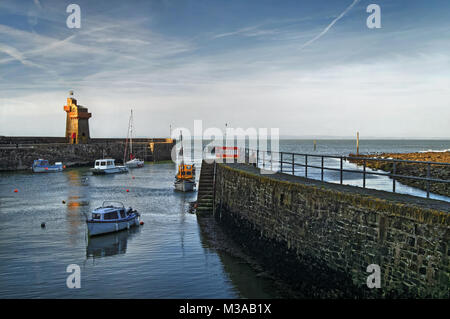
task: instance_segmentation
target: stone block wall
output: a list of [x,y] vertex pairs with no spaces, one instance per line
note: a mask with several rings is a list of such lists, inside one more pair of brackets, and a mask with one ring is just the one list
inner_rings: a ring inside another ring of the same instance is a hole
[[[282,181],[244,171],[218,163],[215,190],[215,217],[236,240],[250,253],[256,257],[270,269],[302,291],[309,297],[382,298],[422,297],[449,298],[450,280],[449,250],[450,238],[450,219],[448,210],[432,209],[401,201],[402,195],[396,196],[401,200],[387,200],[354,192],[338,191],[335,187],[319,186]],[[366,282],[369,274],[366,267],[371,264],[378,264],[381,270],[381,288],[368,289]]]
[[[34,160],[39,159],[46,159],[52,164],[55,162],[61,162],[68,167],[75,166],[93,166],[96,159],[107,158],[111,158],[116,159],[116,164],[122,164],[124,155],[125,143],[119,142],[111,142],[107,143],[77,144],[55,143],[45,144],[21,145],[16,146],[14,145],[0,146],[0,171],[6,171],[25,170],[30,169]],[[171,155],[172,143],[155,143],[153,153],[149,148],[145,153],[145,160],[156,161],[171,160]],[[142,156],[143,145],[136,145],[135,149],[141,153],[137,156]]]

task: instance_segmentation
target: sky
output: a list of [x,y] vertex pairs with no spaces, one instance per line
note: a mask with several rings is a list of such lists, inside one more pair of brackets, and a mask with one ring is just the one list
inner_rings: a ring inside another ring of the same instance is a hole
[[[66,114],[63,109],[69,90],[73,90],[79,104],[86,106],[92,114],[90,121],[90,137],[124,137],[127,133],[129,112],[133,109],[135,135],[139,137],[167,137],[170,126],[192,128],[195,120],[203,120],[203,128],[216,127],[267,128],[279,128],[281,136],[297,137],[354,136],[358,130],[361,137],[450,138],[450,1],[390,0],[294,0],[290,1],[248,0],[124,1],[0,0],[0,135],[37,136],[64,136]],[[373,2],[381,7],[381,28],[368,29],[366,8]],[[73,2],[81,7],[81,28],[68,28],[66,7]]]

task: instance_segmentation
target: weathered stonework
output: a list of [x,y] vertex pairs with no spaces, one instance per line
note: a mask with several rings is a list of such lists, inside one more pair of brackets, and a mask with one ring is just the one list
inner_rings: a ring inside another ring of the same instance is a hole
[[[60,144],[56,143],[44,144],[17,145],[7,144],[0,145],[0,171],[9,171],[30,169],[34,160],[39,159],[48,159],[50,163],[61,162],[68,167],[73,166],[93,166],[96,159],[107,158],[111,158],[116,159],[116,164],[122,163],[124,155],[125,143],[114,140],[111,142],[106,142],[86,144]],[[148,161],[157,161],[170,160],[172,147],[174,142],[163,142],[161,143],[154,143],[153,150],[148,147],[148,143],[133,143],[137,150],[141,150],[140,157]],[[141,152],[145,148],[145,152]]]
[[[449,298],[450,280],[449,250],[450,238],[449,205],[434,201],[426,201],[435,205],[421,205],[409,196],[396,194],[383,197],[383,192],[372,191],[365,194],[360,190],[352,192],[353,187],[322,183],[315,183],[286,181],[244,170],[238,166],[218,164],[215,189],[215,216],[244,247],[273,271],[313,297],[382,297],[389,298],[416,297]],[[366,269],[369,264],[378,264],[381,268],[381,288],[369,289],[366,284],[369,274]]]

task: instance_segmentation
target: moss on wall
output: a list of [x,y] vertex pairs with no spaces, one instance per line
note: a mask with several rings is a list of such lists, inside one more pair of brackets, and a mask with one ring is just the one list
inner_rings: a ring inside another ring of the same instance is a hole
[[[230,227],[240,241],[273,268],[282,270],[287,278],[296,278],[304,287],[309,279],[309,287],[319,287],[323,296],[347,296],[354,294],[364,297],[449,297],[449,261],[450,221],[449,212],[424,207],[402,200],[388,200],[355,192],[343,191],[327,185],[320,186],[297,182],[284,181],[251,173],[225,165],[218,165],[216,183],[216,217]],[[366,267],[372,263],[380,265],[382,274],[382,289],[369,289],[366,284],[367,276]],[[299,275],[295,268],[310,273]],[[279,256],[292,256],[285,260]],[[319,274],[313,269],[318,269],[324,273]],[[325,286],[331,293],[323,292]]]

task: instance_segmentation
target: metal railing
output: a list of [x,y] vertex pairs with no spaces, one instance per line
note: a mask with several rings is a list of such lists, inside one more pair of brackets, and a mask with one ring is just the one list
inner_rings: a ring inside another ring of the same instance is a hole
[[[304,167],[304,177],[308,179],[308,168],[320,169],[321,173],[320,181],[324,181],[324,172],[326,170],[339,172],[339,183],[343,185],[344,177],[344,173],[356,173],[362,175],[362,188],[366,188],[366,183],[367,175],[386,176],[392,178],[392,192],[396,193],[396,179],[406,179],[422,181],[426,182],[426,197],[430,199],[430,183],[450,183],[450,180],[431,177],[431,165],[448,166],[450,167],[450,163],[435,162],[377,158],[373,158],[354,156],[346,156],[326,155],[283,152],[275,152],[249,149],[245,147],[244,151],[245,157],[245,163],[250,164],[256,164],[257,167],[273,170],[275,164],[280,164],[280,172],[295,175],[295,167]],[[426,165],[426,177],[403,175],[397,173],[396,169],[398,164],[409,164]],[[392,163],[392,172],[367,171],[367,161],[384,162]],[[344,168],[344,162],[350,162],[354,161],[357,165],[362,162],[362,170]],[[340,168],[324,166],[325,159],[338,159]],[[320,165],[313,165],[307,162],[312,158],[320,158]],[[302,157],[304,161],[301,163],[296,162],[297,157]],[[288,165],[288,169],[282,164]],[[270,163],[270,168],[266,165]],[[251,162],[251,154],[253,158]]]

